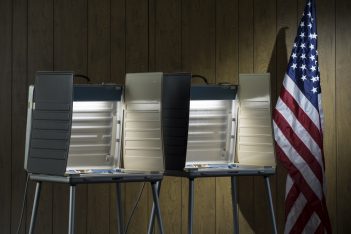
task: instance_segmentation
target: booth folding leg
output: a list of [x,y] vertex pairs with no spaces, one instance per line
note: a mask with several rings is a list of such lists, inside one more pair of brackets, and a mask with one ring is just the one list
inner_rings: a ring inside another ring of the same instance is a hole
[[188,233],[191,234],[192,234],[193,226],[193,219],[194,201],[194,178],[189,178],[189,189],[188,212]]
[[75,193],[76,189],[75,185],[70,185],[69,198],[69,215],[68,232],[70,234],[74,234],[75,220]]
[[236,176],[232,176],[231,179],[231,189],[232,197],[233,215],[233,224],[234,230],[233,228],[234,234],[239,234],[239,228],[238,211],[238,204],[237,187],[237,178]]
[[270,186],[269,177],[267,176],[264,177],[265,182],[265,186],[266,190],[268,203],[270,211],[272,226],[272,233],[277,234],[277,229],[274,210],[272,198],[272,195]]
[[157,182],[151,182],[153,198],[155,209],[156,216],[158,220],[159,230],[161,234],[163,234],[164,233],[162,217],[161,216],[160,206],[159,202],[158,187],[156,183]]
[[[152,234],[154,226],[155,214],[155,204],[153,203],[150,216],[148,227],[148,232],[146,233],[151,234]],[[161,186],[162,181],[161,183],[161,181],[157,181],[155,185],[157,190],[158,196],[159,198]]]
[[34,232],[36,220],[38,207],[40,198],[41,187],[41,183],[39,180],[36,184],[35,195],[33,205],[31,218],[29,230],[29,234],[33,234]]
[[120,183],[116,183],[116,199],[117,217],[118,233],[120,234],[124,234],[124,230],[123,215],[122,205],[121,198],[121,192]]

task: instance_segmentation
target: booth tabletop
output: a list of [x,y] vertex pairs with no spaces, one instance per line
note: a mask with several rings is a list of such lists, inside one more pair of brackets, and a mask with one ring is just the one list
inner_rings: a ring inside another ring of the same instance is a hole
[[102,183],[112,183],[135,182],[154,182],[161,181],[163,177],[163,173],[130,173],[120,172],[122,173],[106,174],[82,174],[62,176],[51,175],[37,174],[29,174],[31,180],[36,181],[49,182],[64,183],[72,185],[79,184]]
[[184,177],[187,178],[192,179],[200,177],[216,177],[247,176],[270,176],[275,174],[275,168],[256,169],[238,168],[234,168],[236,169],[224,170],[218,169],[196,170],[184,171],[170,170],[166,170],[164,174],[166,176]]

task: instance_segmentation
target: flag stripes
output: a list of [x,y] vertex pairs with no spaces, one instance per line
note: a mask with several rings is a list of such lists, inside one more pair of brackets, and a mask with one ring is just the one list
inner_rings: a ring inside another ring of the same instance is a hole
[[323,149],[323,114],[321,102],[320,71],[318,63],[317,38],[315,0],[306,0],[306,4],[303,15],[298,27],[297,33],[279,97],[273,115],[273,126],[275,137],[277,157],[288,172],[286,187],[286,196],[285,200],[286,216],[285,233],[293,234],[298,233],[331,233],[331,227],[325,200],[325,169]]

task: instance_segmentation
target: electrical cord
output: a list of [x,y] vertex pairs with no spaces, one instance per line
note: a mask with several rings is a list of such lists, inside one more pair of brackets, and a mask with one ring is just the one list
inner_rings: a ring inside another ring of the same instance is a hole
[[20,218],[17,231],[16,233],[19,234],[22,224],[23,217],[24,213],[24,209],[26,204],[27,198],[26,200],[27,196],[27,191],[29,179],[29,176],[27,172],[27,174],[25,186],[24,194],[22,202],[22,206]]
[[79,74],[74,74],[74,77],[78,77],[83,78],[87,80],[87,84],[88,83],[91,81],[89,77],[85,75]]
[[199,78],[203,80],[205,84],[206,82],[207,86],[209,84],[207,78],[203,77],[205,76],[195,74],[193,76],[192,74],[192,79],[197,78]]
[[141,198],[144,188],[146,183],[144,181],[143,184],[138,196],[138,197],[135,204],[134,205],[133,209],[128,219],[128,220],[125,230],[124,234],[127,234],[129,226],[130,223],[134,213],[136,209],[137,208]]

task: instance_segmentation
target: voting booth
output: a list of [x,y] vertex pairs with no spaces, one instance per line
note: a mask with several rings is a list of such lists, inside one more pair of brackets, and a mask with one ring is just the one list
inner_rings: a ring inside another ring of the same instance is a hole
[[176,91],[172,98],[183,106],[163,119],[164,123],[169,116],[174,117],[163,130],[165,136],[173,135],[173,138],[168,138],[168,142],[173,142],[174,146],[165,151],[165,157],[168,164],[165,170],[173,170],[193,172],[200,171],[214,171],[219,170],[223,172],[233,170],[244,172],[265,172],[274,173],[276,165],[273,140],[271,105],[270,82],[269,74],[242,74],[239,78],[239,85],[219,85],[215,84],[205,85],[189,85],[190,74],[183,73],[178,75],[178,79],[187,79],[188,83],[183,83],[183,88]]
[[[276,164],[273,135],[272,122],[270,79],[270,74],[239,74],[239,85],[221,85],[217,84],[193,85],[188,87],[189,91],[188,98],[183,95],[183,99],[188,99],[187,115],[183,119],[188,121],[171,129],[164,129],[164,131],[187,131],[182,136],[186,146],[182,156],[174,157],[174,152],[165,152],[166,161],[172,161],[171,167],[166,167],[165,175],[184,177],[189,179],[188,233],[192,233],[194,197],[194,179],[204,177],[215,177],[230,176],[232,183],[233,213],[235,233],[238,233],[238,226],[237,191],[236,180],[237,176],[262,176],[265,182],[273,229],[276,234],[276,226],[269,180],[269,176],[275,174]],[[148,228],[152,230],[153,219],[151,217]]]
[[191,86],[191,95],[189,115],[189,122],[188,141],[185,170],[235,170],[246,171],[274,172],[276,166],[274,150],[272,124],[270,82],[269,74],[242,74],[239,78],[239,86],[229,85],[217,85]]
[[[74,73],[70,72],[37,72],[34,85],[29,87],[25,154],[25,169],[29,174],[29,178],[36,182],[36,188],[29,233],[34,233],[36,216],[38,207],[42,182],[48,182],[61,183],[69,185],[69,212],[68,233],[74,233],[75,199],[75,187],[79,184],[102,183],[115,183],[116,187],[118,220],[117,219],[119,233],[124,233],[123,217],[121,200],[120,182],[150,182],[153,194],[153,201],[156,206],[156,211],[160,232],[163,233],[163,229],[156,186],[156,182],[163,179],[163,144],[161,130],[161,106],[162,80],[162,74],[149,74],[135,83],[133,79],[139,75],[127,75],[125,90],[122,85],[110,84],[73,84]],[[144,151],[150,150],[149,154],[140,154]],[[149,122],[143,121],[149,118]]]
[[64,175],[86,173],[113,172],[119,169],[120,154],[121,124],[123,115],[121,102],[122,98],[122,86],[114,85],[73,85],[73,73],[63,72],[38,72],[34,85],[29,87],[29,97],[28,102],[25,168],[28,172],[55,175]]

